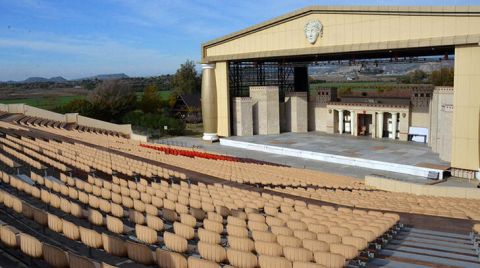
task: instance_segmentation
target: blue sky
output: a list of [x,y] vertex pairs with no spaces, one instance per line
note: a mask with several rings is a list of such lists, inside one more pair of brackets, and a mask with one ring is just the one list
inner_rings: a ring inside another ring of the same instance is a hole
[[125,73],[131,76],[150,76],[174,72],[185,59],[200,60],[200,44],[209,40],[306,6],[315,4],[330,5],[480,5],[480,0],[437,0],[405,1],[393,0],[385,1],[335,0],[316,1],[300,0],[184,0],[83,0],[79,1],[65,0],[0,0],[0,81],[13,80],[22,80],[31,76],[41,76],[45,77],[60,76],[70,79],[106,73]]

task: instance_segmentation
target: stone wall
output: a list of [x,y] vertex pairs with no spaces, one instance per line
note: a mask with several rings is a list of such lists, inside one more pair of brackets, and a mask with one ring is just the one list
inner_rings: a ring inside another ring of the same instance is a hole
[[250,96],[252,99],[253,109],[252,107],[253,121],[253,134],[257,135],[276,134],[280,134],[279,101],[279,88],[276,86],[255,86],[250,88]]
[[452,139],[453,108],[454,93],[453,87],[436,87],[433,93],[433,97],[430,106],[430,123],[429,130],[430,128],[429,144],[433,151],[438,153],[441,159],[445,161],[451,161]]
[[290,92],[286,94],[285,105],[285,111],[287,126],[286,128],[288,132],[299,132],[299,133],[308,131],[308,105],[307,92]]
[[253,135],[253,130],[252,99],[249,97],[235,97],[232,103],[233,107],[233,135],[238,136],[249,136]]

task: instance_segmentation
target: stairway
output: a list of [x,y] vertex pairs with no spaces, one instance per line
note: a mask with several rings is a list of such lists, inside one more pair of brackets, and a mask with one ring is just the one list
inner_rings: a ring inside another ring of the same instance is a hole
[[375,259],[368,263],[367,267],[449,267],[480,267],[480,259],[470,236],[466,234],[465,235],[445,232],[434,231],[409,227],[404,227],[389,243],[376,254]]

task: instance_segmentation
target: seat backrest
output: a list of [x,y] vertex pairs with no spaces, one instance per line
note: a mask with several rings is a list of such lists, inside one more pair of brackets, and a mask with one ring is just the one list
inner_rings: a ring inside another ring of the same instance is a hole
[[94,230],[85,228],[81,226],[79,228],[81,241],[87,246],[93,248],[101,248],[102,246],[102,239],[101,234],[97,232]]
[[187,225],[180,222],[174,222],[173,227],[175,234],[179,235],[183,237],[188,240],[194,238],[195,233],[193,228]]
[[188,259],[188,267],[191,268],[219,268],[221,267],[218,263],[208,260],[196,258],[192,256],[191,255]]
[[96,265],[97,263],[90,259],[86,257],[82,256],[80,256],[71,252],[69,252],[68,255],[69,263],[69,267],[72,268],[96,268]]
[[150,227],[137,224],[136,226],[135,224],[135,233],[137,238],[141,241],[148,244],[154,244],[158,242],[157,233],[154,229],[150,228]]
[[158,248],[156,250],[156,260],[159,267],[168,267],[183,268],[187,268],[188,266],[187,261],[183,255],[178,253],[172,252]]
[[317,236],[317,238],[318,240],[326,242],[330,244],[337,243],[341,243],[341,237],[337,235],[333,234],[318,233]]
[[255,248],[254,242],[249,238],[247,237],[243,237],[229,236],[227,237],[228,243],[230,248],[237,250],[244,251],[246,252],[253,251]]
[[113,255],[122,257],[127,256],[127,250],[125,241],[118,237],[102,233],[102,237],[103,249],[108,253]]
[[219,244],[221,241],[221,237],[218,233],[203,229],[204,228],[199,228],[197,231],[198,236],[200,241],[213,244]]
[[252,268],[256,267],[258,263],[257,256],[250,252],[247,252],[236,250],[230,248],[228,249],[227,250],[227,256],[229,263],[233,265],[233,266],[245,268]]
[[62,226],[63,228],[62,233],[68,238],[72,240],[79,240],[80,238],[80,234],[79,227],[75,224],[64,219],[63,220]]
[[127,240],[126,242],[128,259],[129,258],[136,262],[146,265],[150,265],[154,263],[154,260],[152,252],[149,247],[143,244],[137,243]]
[[255,250],[259,256],[260,255],[276,256],[278,257],[283,255],[283,248],[278,243],[274,242],[255,241]]
[[236,225],[227,224],[226,229],[229,236],[244,237],[248,237],[248,232],[247,228],[238,226]]
[[345,257],[339,254],[332,253],[328,252],[321,252],[319,251],[314,253],[314,256],[315,262],[319,264],[327,267],[338,268],[344,267],[346,263],[346,261]]
[[293,236],[279,235],[277,235],[277,243],[283,247],[289,246],[287,247],[301,247],[302,245],[302,241],[299,239]]
[[156,216],[151,215],[147,214],[146,217],[146,222],[147,226],[157,231],[162,231],[164,228],[164,223],[162,219]]
[[343,256],[347,259],[351,259],[355,258],[358,254],[358,252],[357,248],[351,245],[347,245],[338,243],[333,243],[335,244],[330,244],[330,252],[342,255]]
[[302,242],[303,248],[307,249],[313,252],[321,251],[324,252],[328,252],[329,250],[329,245],[328,243],[324,241],[320,241],[315,239],[303,239]]
[[178,235],[168,232],[164,232],[163,237],[166,247],[176,252],[182,253],[187,251],[188,247],[188,243],[186,239]]
[[222,233],[224,228],[223,229],[223,224],[216,221],[213,221],[208,219],[204,219],[203,224],[204,224],[204,228],[211,231],[221,234]]
[[302,248],[296,247],[284,247],[283,250],[283,254],[287,260],[294,262],[298,261],[303,262],[309,262],[313,260],[313,254],[310,250]]
[[106,218],[106,225],[108,230],[115,233],[120,234],[124,233],[125,231],[124,225],[122,221],[118,218],[111,216],[107,215]]
[[212,244],[200,241],[197,246],[199,254],[203,257],[201,258],[219,263],[224,261],[226,258],[226,253],[225,248],[217,244]]
[[283,257],[274,256],[260,255],[258,257],[258,263],[260,267],[265,268],[292,268],[292,262]]
[[252,231],[252,237],[254,241],[259,241],[272,242],[276,242],[277,240],[276,235],[268,231]]
[[43,252],[42,247],[43,249],[42,243],[36,238],[27,234],[21,232],[20,237],[20,248],[22,252],[28,256],[35,258],[39,258],[43,256]]
[[42,245],[43,257],[44,261],[48,263],[50,266],[55,267],[68,267],[69,265],[69,261],[67,257],[67,255],[64,250],[55,246],[44,243]]
[[48,213],[47,215],[48,219],[48,227],[53,231],[59,233],[61,233],[63,229],[63,223],[62,219],[52,214]]
[[289,236],[293,236],[294,232],[289,228],[284,226],[271,226],[271,232],[276,235],[282,235]]

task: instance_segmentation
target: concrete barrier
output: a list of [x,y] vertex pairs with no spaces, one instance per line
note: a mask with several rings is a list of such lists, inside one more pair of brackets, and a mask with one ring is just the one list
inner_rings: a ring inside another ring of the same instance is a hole
[[439,179],[443,179],[443,170],[407,165],[373,160],[361,158],[348,157],[339,155],[322,153],[281,147],[233,140],[227,139],[220,139],[220,144],[233,147],[250,150],[301,158],[346,165],[378,170],[388,171],[393,172],[417,176],[427,178],[430,172],[437,172],[439,175]]
[[400,181],[377,176],[365,176],[365,184],[369,186],[374,187],[377,189],[382,190],[393,192],[406,193],[418,195],[423,195],[441,197],[468,198],[473,199],[480,199],[480,189],[474,188],[461,187],[449,186],[429,185],[413,183],[404,181]]

